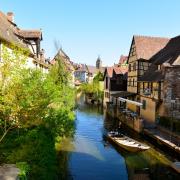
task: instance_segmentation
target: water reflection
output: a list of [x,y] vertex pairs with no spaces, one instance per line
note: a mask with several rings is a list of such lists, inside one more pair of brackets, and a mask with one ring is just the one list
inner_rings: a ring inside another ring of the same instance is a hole
[[79,180],[89,180],[87,179],[96,180],[113,180],[121,179],[121,180],[141,178],[142,179],[178,179],[178,175],[169,168],[169,160],[162,154],[152,148],[147,151],[135,153],[130,153],[109,144],[104,137],[104,133],[109,130],[115,129],[118,125],[118,121],[111,118],[102,113],[102,109],[100,107],[99,109],[93,106],[87,106],[82,103],[77,111],[76,127],[75,134],[73,138],[67,138],[62,141],[60,148],[62,152],[66,153],[66,157],[69,176],[65,175],[68,179]]
[[[115,145],[116,150],[124,157],[127,167],[129,178],[130,179],[138,178],[149,179],[174,179],[179,179],[179,175],[170,168],[171,161],[163,154],[158,151],[160,150],[156,150],[151,144],[147,144],[151,146],[149,150],[141,152],[133,153],[128,152],[121,149]],[[118,126],[118,121],[117,119],[113,119],[108,116],[109,115],[105,113],[104,124],[105,129],[108,131],[116,129]],[[144,142],[139,136],[136,135],[131,132],[127,132],[129,131],[124,127],[122,130],[123,134],[129,134],[127,135],[142,142]],[[149,143],[147,142],[145,142],[145,143]]]

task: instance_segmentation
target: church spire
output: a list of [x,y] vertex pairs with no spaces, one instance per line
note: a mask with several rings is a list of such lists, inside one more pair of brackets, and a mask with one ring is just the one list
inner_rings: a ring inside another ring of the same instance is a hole
[[102,62],[99,55],[96,61],[96,67],[97,69],[101,69],[102,65]]

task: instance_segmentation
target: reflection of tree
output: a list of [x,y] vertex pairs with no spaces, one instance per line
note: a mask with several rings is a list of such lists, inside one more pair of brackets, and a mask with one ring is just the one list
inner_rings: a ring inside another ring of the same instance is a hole
[[70,155],[70,153],[66,151],[60,151],[58,154],[58,169],[59,173],[58,175],[58,179],[65,180],[67,180],[70,175],[68,164]]

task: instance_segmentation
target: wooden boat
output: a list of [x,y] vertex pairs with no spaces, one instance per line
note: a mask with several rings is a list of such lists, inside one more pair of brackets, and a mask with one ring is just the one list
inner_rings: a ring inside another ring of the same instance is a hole
[[133,139],[126,136],[122,134],[118,134],[117,132],[110,132],[107,134],[107,138],[111,141],[113,142],[117,145],[123,148],[128,151],[133,152],[144,151],[149,149],[150,147]]

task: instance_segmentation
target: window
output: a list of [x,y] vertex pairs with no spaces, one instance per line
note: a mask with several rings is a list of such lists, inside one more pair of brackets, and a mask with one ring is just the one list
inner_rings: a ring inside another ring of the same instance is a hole
[[130,57],[134,56],[135,54],[135,47],[133,45],[130,52]]
[[110,94],[107,92],[105,92],[105,97],[108,98],[110,97]]
[[133,78],[132,85],[133,87],[134,85],[134,80]]
[[133,66],[133,70],[136,71],[136,63],[134,63]]
[[131,72],[131,64],[129,64],[129,72]]
[[142,102],[143,106],[142,104],[142,109],[144,109],[145,111],[146,107],[146,100],[143,100]]

